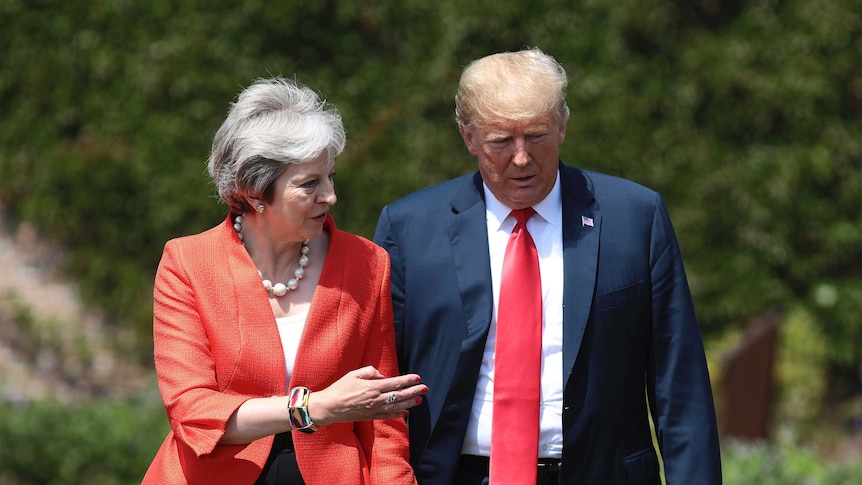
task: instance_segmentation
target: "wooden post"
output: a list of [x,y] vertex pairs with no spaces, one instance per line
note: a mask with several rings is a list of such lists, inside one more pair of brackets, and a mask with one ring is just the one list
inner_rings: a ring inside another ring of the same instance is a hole
[[773,398],[773,372],[780,315],[770,314],[747,325],[742,342],[724,361],[721,384],[723,405],[719,414],[719,426],[722,435],[746,441],[769,440],[769,421]]

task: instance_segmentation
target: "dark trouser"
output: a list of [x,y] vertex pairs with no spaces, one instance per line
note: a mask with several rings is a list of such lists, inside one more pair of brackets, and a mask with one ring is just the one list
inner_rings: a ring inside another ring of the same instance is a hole
[[275,435],[271,452],[262,472],[255,485],[305,485],[298,467],[294,450],[291,433],[287,432]]
[[[460,485],[488,485],[489,481],[489,457],[470,455],[461,455],[455,475],[452,483]],[[560,460],[540,458],[537,464],[537,485],[559,485],[560,481]]]

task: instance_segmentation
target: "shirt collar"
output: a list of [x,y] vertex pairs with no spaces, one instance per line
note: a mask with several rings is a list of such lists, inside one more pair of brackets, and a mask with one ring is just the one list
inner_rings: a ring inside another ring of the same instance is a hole
[[[560,176],[558,171],[554,186],[547,196],[540,202],[532,207],[545,222],[552,224],[556,224],[563,219],[561,217],[562,208],[560,182]],[[489,222],[495,223],[497,229],[500,229],[512,210],[497,199],[490,190],[487,185],[483,181],[483,186],[485,197],[486,212]]]

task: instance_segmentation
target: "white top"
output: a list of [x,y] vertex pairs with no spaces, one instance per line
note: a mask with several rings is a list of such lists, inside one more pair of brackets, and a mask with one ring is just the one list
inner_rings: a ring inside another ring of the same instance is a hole
[[281,340],[286,366],[286,381],[289,383],[292,374],[300,340],[308,314],[308,309],[303,312],[285,317],[276,318],[277,325]]
[[[527,228],[535,242],[539,258],[543,299],[542,361],[540,417],[539,458],[562,458],[563,358],[563,332],[562,317],[564,270],[563,265],[562,222],[562,207],[559,175],[553,189],[543,201],[533,207],[537,213],[527,221]],[[490,253],[491,275],[493,290],[493,312],[462,452],[466,454],[490,456],[492,408],[493,404],[494,362],[496,336],[496,318],[503,261],[510,234],[516,223],[515,217],[509,216],[511,210],[495,198],[485,185],[486,216]]]

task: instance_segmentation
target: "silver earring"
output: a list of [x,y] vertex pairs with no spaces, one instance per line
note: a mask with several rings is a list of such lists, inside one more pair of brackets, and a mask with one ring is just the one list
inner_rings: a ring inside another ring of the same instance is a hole
[[264,209],[264,204],[258,204],[256,209],[259,213],[263,213]]

